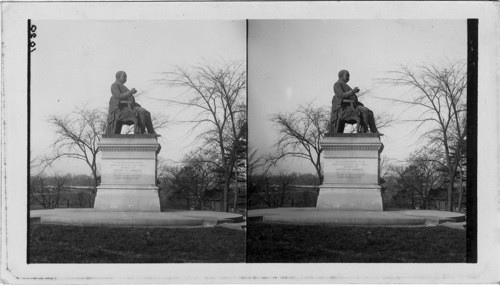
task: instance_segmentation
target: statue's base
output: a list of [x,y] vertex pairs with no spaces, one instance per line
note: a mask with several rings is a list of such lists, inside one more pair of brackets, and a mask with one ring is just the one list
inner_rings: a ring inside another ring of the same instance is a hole
[[122,185],[103,185],[101,184],[98,189],[94,205],[94,209],[97,211],[109,211],[132,212],[160,212],[160,207],[158,191],[158,187],[154,186],[146,187],[142,185],[130,185],[126,187]]
[[379,183],[379,155],[383,147],[379,137],[374,134],[334,134],[325,138],[320,142],[324,156],[323,161],[324,181],[320,188],[317,203],[317,208],[327,209],[342,210],[383,211],[382,198]]
[[125,211],[148,212],[160,212],[160,204],[156,179],[157,154],[160,150],[160,146],[155,135],[104,135],[98,145],[102,155],[101,160],[101,183],[97,188],[97,193],[94,205],[95,211]]
[[383,211],[382,199],[380,191],[380,186],[376,185],[370,186],[353,186],[349,185],[341,186],[336,185],[334,186],[328,186],[322,185],[320,188],[316,208],[338,210],[377,211]]

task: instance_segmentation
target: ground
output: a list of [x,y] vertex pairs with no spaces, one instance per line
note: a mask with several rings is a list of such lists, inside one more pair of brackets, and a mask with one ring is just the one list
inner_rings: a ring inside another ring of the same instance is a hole
[[195,263],[232,263],[245,262],[245,231],[230,229],[219,227],[201,228],[129,227],[103,226],[77,226],[42,224],[32,224],[29,228],[29,236],[28,259],[29,263],[182,263],[186,262]]
[[466,252],[466,232],[462,229],[453,229],[441,226],[429,227],[348,226],[308,225],[303,225],[268,223],[253,223],[248,225],[247,246],[247,262],[269,263],[308,262],[348,263],[352,262],[367,263],[374,262],[387,263],[430,263],[465,262]]

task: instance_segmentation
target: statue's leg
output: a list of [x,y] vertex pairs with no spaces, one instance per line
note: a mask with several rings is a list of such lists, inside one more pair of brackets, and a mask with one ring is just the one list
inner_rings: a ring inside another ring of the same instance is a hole
[[330,121],[329,128],[329,133],[331,133],[332,134],[337,132],[337,125],[335,121]]
[[370,127],[371,132],[374,133],[378,133],[378,129],[377,129],[375,121],[373,112],[370,110],[368,110],[368,123]]
[[338,129],[337,133],[342,133],[344,132],[345,124],[344,122],[340,121],[338,123],[337,131]]
[[140,134],[144,134],[145,132],[145,126],[143,121],[142,118],[139,117],[137,118],[138,122],[138,133]]
[[153,126],[151,116],[149,112],[146,112],[146,126],[148,130],[148,133],[151,134],[156,134],[156,133]]
[[361,106],[357,106],[357,110],[360,112],[361,128],[363,130],[360,130],[364,133],[368,132],[368,126],[367,124],[370,110],[369,109],[365,107],[360,105]]
[[365,122],[363,118],[360,118],[359,127],[359,132],[362,133],[367,133],[368,131],[368,126]]
[[142,124],[143,124],[143,129],[141,130],[144,130],[144,126],[146,127],[149,134],[156,134],[153,127],[150,112],[145,109],[141,107],[139,107],[135,109],[138,113]]
[[335,121],[331,121],[331,128],[330,133],[337,133],[338,131],[338,125],[337,121],[333,120]]
[[365,128],[365,132],[368,131],[368,125],[369,127],[371,132],[374,133],[378,133],[378,130],[376,126],[373,112],[369,109],[363,106],[358,106],[358,110],[362,113],[363,120]]
[[145,126],[143,114],[145,110],[141,107],[135,107],[134,110],[136,114],[136,119],[138,122],[138,133],[140,134],[144,134],[145,132]]
[[147,130],[149,134],[156,134],[154,130],[151,117],[150,112],[146,111],[143,114],[144,120]]
[[131,119],[134,125],[134,134],[139,134],[139,121],[137,117],[133,116],[133,118]]
[[118,121],[116,122],[115,123],[114,134],[121,134],[122,124],[122,122]]
[[105,134],[112,134],[113,132],[113,127],[114,127],[113,123],[107,122],[106,131],[105,129]]

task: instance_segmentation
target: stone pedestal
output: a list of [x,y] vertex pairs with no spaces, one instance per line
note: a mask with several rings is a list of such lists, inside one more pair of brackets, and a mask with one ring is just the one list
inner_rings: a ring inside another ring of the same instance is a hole
[[158,192],[158,188],[156,185],[157,159],[157,155],[160,150],[160,146],[155,135],[143,134],[145,135],[103,135],[99,144],[99,148],[101,153],[101,183],[97,188],[97,194],[95,199],[94,208],[97,211],[123,211],[146,212],[160,212],[160,204]]
[[320,143],[324,154],[323,162],[324,180],[320,188],[317,204],[316,208],[342,210],[381,211],[383,210],[381,193],[379,183],[379,159],[383,146],[378,136],[373,134],[334,134],[324,138]]

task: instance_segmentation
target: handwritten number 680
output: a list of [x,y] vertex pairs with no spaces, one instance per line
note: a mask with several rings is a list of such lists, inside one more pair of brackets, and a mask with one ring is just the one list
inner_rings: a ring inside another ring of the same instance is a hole
[[31,41],[31,38],[36,38],[36,33],[35,33],[37,29],[36,25],[31,25],[30,30],[30,41],[29,45],[31,48],[31,52],[35,51],[36,50],[35,45],[36,47],[36,43],[33,41]]

